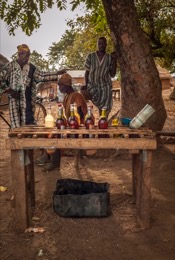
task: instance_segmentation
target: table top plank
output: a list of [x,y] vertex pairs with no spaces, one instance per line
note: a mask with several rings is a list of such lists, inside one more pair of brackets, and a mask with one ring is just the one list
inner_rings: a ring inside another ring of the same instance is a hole
[[[20,149],[50,148],[51,147],[63,149],[127,149],[132,150],[149,149],[153,150],[157,148],[156,135],[152,130],[146,128],[132,129],[128,127],[119,126],[115,127],[110,127],[107,129],[100,129],[96,126],[92,129],[86,129],[85,127],[81,127],[78,129],[66,129],[62,130],[55,128],[48,128],[37,126],[25,126],[20,128],[12,129],[9,133],[9,137],[6,143],[7,149],[15,150]],[[105,134],[110,138],[99,138],[99,133],[100,135]],[[93,135],[94,138],[84,138],[85,133],[87,135]],[[76,136],[78,138],[72,138]]]
[[51,139],[41,138],[36,139],[26,138],[16,139],[18,138],[11,138],[6,140],[6,148],[11,150],[22,149],[48,148],[73,149],[119,149],[138,150],[142,149],[144,150],[149,149],[153,150],[157,148],[157,144],[156,139],[140,138],[130,138],[124,139],[126,138],[92,138],[74,138],[76,139],[70,138],[71,139],[66,138],[61,139],[55,138]]
[[16,134],[28,135],[32,135],[30,134],[37,135],[43,135],[58,134],[69,134],[77,132],[75,133],[79,134],[89,134],[87,133],[94,134],[103,134],[101,133],[108,134],[119,134],[128,135],[133,134],[142,135],[155,136],[155,133],[150,129],[143,127],[142,127],[138,129],[132,129],[126,126],[111,126],[107,128],[109,129],[98,129],[97,125],[96,127],[95,125],[94,128],[90,129],[86,129],[85,127],[81,127],[78,129],[67,129],[69,128],[62,130],[55,128],[57,127],[49,128],[38,126],[30,126],[32,127],[27,126],[23,126],[23,127],[11,129],[8,135],[10,137],[18,135]]

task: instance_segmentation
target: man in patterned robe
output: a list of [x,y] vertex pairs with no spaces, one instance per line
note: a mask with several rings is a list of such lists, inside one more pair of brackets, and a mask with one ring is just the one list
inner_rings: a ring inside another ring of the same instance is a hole
[[4,65],[0,72],[0,93],[7,93],[9,97],[9,110],[10,114],[11,128],[15,128],[24,125],[35,124],[34,116],[34,112],[36,99],[37,88],[36,86],[38,82],[56,81],[58,80],[58,76],[67,71],[63,70],[52,72],[45,72],[41,71],[33,65],[34,64],[29,63],[30,51],[29,47],[25,44],[17,46],[18,52],[18,58]]

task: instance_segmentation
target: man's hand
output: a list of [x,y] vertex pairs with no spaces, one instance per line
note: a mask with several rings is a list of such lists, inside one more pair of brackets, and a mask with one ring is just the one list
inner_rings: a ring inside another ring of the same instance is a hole
[[17,99],[21,98],[20,97],[20,92],[14,90],[10,88],[7,89],[3,92],[9,94],[12,98]]
[[116,52],[112,52],[111,54],[112,60],[117,60],[117,56]]
[[58,71],[58,75],[61,75],[67,72],[67,70],[65,69],[60,70]]

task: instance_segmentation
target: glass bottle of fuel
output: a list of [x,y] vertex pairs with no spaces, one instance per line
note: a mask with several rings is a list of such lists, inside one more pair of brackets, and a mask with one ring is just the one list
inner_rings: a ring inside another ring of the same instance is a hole
[[77,105],[75,102],[73,105],[74,109],[74,113],[77,119],[78,123],[79,127],[81,122],[80,116],[77,110]]
[[[79,122],[79,118],[78,117],[75,113],[75,109],[74,104],[70,104],[70,114],[72,109],[74,110],[74,115],[77,122]],[[68,122],[70,117],[67,119],[67,123]],[[79,114],[78,113],[78,115],[79,115]],[[79,124],[78,123],[78,125],[79,125]]]
[[[98,128],[101,129],[107,129],[108,127],[107,112],[107,111],[106,107],[103,107],[102,110],[100,118],[98,122]],[[100,134],[99,133],[98,138],[107,138],[110,136],[107,134]]]
[[[94,122],[94,126],[95,124],[95,117],[93,113],[93,105],[88,105],[87,110],[90,109],[91,109],[91,116]],[[86,121],[87,116],[88,118],[88,112],[85,117],[84,121]]]
[[[79,128],[78,121],[75,115],[74,110],[74,106],[70,105],[70,116],[67,123],[68,123],[69,129],[77,129]],[[76,134],[69,134],[68,137],[71,138],[78,138],[78,135]]]
[[[84,124],[86,129],[92,129],[94,127],[95,121],[94,117],[92,113],[92,109],[91,106],[88,106],[87,111],[87,115],[85,117],[85,122]],[[88,134],[84,134],[83,137],[86,138],[93,138],[96,137],[92,134],[89,134],[88,136]]]
[[[116,118],[112,120],[112,125],[113,127],[117,127],[119,124],[119,120],[120,119]],[[121,136],[118,134],[114,134],[113,137],[116,138]]]
[[58,103],[58,114],[59,112],[59,108],[61,108],[62,116],[63,119],[65,123],[65,126],[67,126],[67,119],[65,115],[65,111],[63,105],[64,104]]
[[[63,115],[63,108],[64,107],[60,106],[58,108],[58,117],[56,121],[56,125],[57,129],[58,129],[62,130],[66,128],[67,124],[67,123]],[[61,134],[56,137],[60,138],[63,138],[63,134]]]
[[45,127],[46,127],[50,128],[55,126],[55,121],[53,116],[52,115],[51,110],[51,106],[48,106],[46,118],[45,116]]

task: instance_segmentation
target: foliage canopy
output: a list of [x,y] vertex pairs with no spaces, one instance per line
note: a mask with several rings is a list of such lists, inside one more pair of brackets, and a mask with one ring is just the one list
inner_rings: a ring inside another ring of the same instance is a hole
[[[110,42],[110,35],[109,28],[107,23],[103,6],[101,0],[73,0],[70,2],[73,11],[79,4],[83,3],[87,9],[87,13],[85,17],[80,17],[75,21],[69,21],[70,31],[67,30],[60,41],[49,48],[48,56],[51,62],[59,61],[66,66],[72,67],[73,65],[80,69],[80,65],[89,51],[95,48],[96,40],[98,36],[102,34],[108,38]],[[171,0],[135,0],[135,4],[142,29],[149,41],[152,48],[152,52],[157,61],[163,66],[169,68],[172,72],[175,71],[175,3]],[[13,2],[6,0],[0,0],[0,18],[6,23],[9,34],[15,34],[15,30],[19,27],[24,31],[26,35],[31,35],[33,31],[38,29],[41,25],[41,13],[45,12],[48,8],[52,8],[55,4],[60,11],[66,8],[69,1],[65,0],[14,0]],[[111,42],[109,48],[113,48]]]

